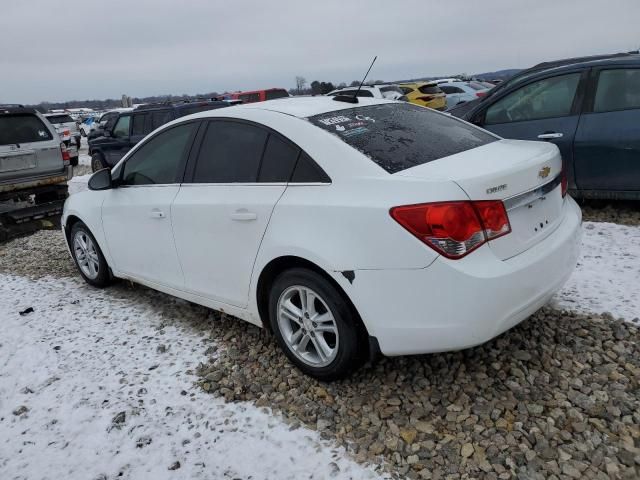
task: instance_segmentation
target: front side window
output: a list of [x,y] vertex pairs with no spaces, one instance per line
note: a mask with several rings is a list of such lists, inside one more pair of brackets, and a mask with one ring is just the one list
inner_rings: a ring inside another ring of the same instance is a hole
[[245,103],[250,103],[259,102],[260,100],[260,95],[257,91],[256,93],[246,94],[241,94],[237,97],[240,99]]
[[171,184],[177,182],[178,169],[191,144],[191,138],[198,123],[187,123],[168,129],[154,136],[131,155],[124,165],[122,184],[127,185],[138,185]]
[[496,141],[497,138],[484,131],[453,118],[413,104],[398,104],[394,103],[351,108],[318,115],[308,118],[313,124],[334,134],[344,142],[360,151],[379,166],[391,174]]
[[6,145],[47,141],[54,139],[49,130],[41,120],[36,115],[30,114],[9,114],[7,115],[0,115],[0,145]]
[[118,119],[113,130],[113,136],[119,138],[128,137],[129,133],[130,121],[131,118],[128,114],[127,116],[123,116]]
[[492,124],[513,122],[566,116],[570,115],[572,106],[580,78],[581,73],[573,73],[539,80],[524,86],[500,99],[488,108],[486,112],[486,124]]
[[209,123],[201,145],[197,160],[193,179],[194,183],[243,183],[256,182],[263,152],[268,134],[267,130],[248,124],[231,121],[216,120]]
[[640,68],[635,69],[620,69],[604,70],[600,72],[597,87],[594,104],[593,112],[603,112],[628,109],[640,108]]

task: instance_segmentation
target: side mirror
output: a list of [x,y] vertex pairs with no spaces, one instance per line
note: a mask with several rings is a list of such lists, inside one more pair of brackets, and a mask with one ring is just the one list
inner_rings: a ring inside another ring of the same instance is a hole
[[89,190],[107,190],[113,188],[111,172],[110,168],[104,168],[94,173],[90,178],[88,182],[88,186]]

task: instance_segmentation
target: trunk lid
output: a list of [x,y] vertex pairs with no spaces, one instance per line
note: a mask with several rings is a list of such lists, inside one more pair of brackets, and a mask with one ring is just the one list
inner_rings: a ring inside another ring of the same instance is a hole
[[504,260],[523,252],[542,240],[555,230],[562,220],[562,208],[564,200],[561,194],[560,178],[562,170],[562,162],[558,148],[550,143],[513,140],[502,140],[402,171],[394,175],[455,181],[472,200],[503,200],[507,211],[512,231],[507,235],[490,241],[489,245],[498,257]]

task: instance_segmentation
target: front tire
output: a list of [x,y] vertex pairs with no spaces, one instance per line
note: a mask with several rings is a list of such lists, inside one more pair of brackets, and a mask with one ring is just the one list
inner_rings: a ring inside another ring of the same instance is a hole
[[108,286],[111,282],[111,276],[107,262],[95,239],[86,225],[83,222],[79,221],[73,225],[69,239],[69,243],[73,258],[80,273],[86,282],[96,287],[101,288]]
[[311,270],[300,268],[294,268],[284,272],[276,278],[270,290],[269,305],[270,322],[278,344],[293,364],[306,374],[324,381],[330,381],[345,377],[361,364],[363,345],[362,336],[359,332],[357,314],[341,292],[331,283],[321,275]]

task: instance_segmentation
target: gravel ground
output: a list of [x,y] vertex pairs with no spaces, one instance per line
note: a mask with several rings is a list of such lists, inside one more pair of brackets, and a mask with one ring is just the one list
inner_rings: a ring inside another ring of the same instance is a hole
[[[202,389],[228,401],[251,401],[281,413],[293,425],[305,425],[320,431],[323,436],[344,446],[361,463],[383,463],[393,475],[415,478],[640,478],[640,329],[603,315],[587,315],[545,308],[517,327],[485,345],[462,352],[384,359],[342,382],[325,385],[299,374],[279,351],[270,335],[254,326],[202,309],[202,315],[217,323],[210,333],[212,344],[209,361],[197,368]],[[32,277],[76,275],[59,232],[44,232],[0,246],[0,271]]]
[[584,221],[610,222],[625,225],[637,226],[640,225],[640,201],[633,202],[629,201],[608,202],[602,201],[586,200],[580,202]]

